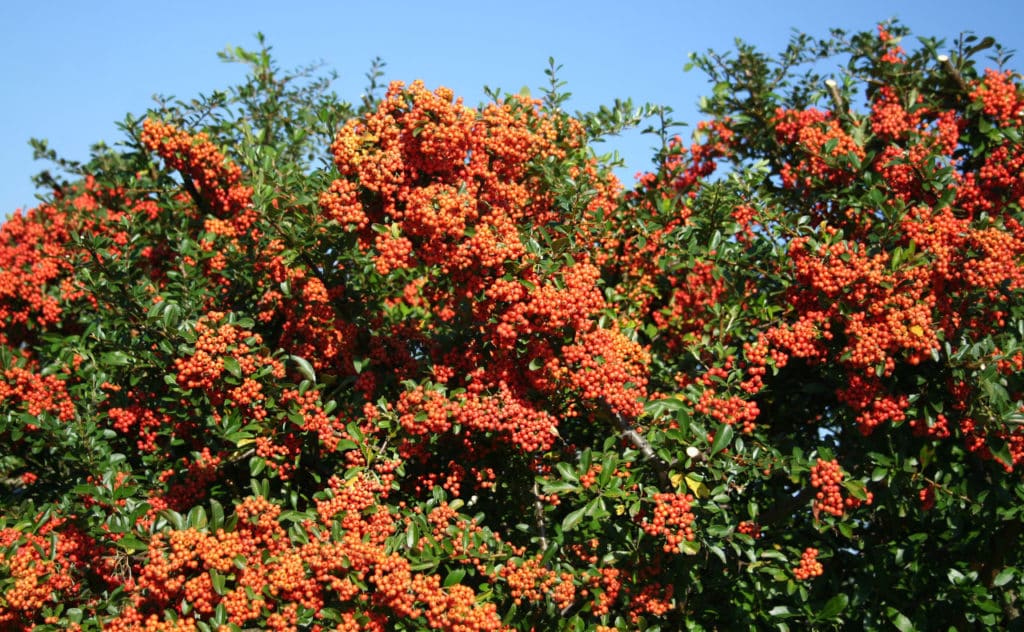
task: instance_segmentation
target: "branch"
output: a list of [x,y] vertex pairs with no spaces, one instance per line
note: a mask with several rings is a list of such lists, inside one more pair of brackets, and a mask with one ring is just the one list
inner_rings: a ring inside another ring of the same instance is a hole
[[179,171],[183,181],[184,187],[199,209],[206,213],[212,213],[211,209],[210,209],[190,177],[186,173]]
[[641,452],[645,460],[649,461],[655,470],[660,484],[659,486],[663,492],[670,492],[672,488],[668,472],[669,464],[656,454],[648,441],[632,427],[628,421],[617,412],[611,411],[622,436]]
[[539,534],[541,549],[546,551],[548,547],[546,536],[546,528],[543,513],[543,503],[540,496],[538,483],[535,479],[533,484],[534,506],[534,517],[537,524]]
[[834,108],[837,113],[845,112],[846,110],[844,103],[844,99],[838,89],[838,85],[836,81],[832,79],[828,79],[824,82],[828,90],[833,103]]
[[953,65],[948,55],[939,55],[937,58],[942,65],[945,71],[965,93],[969,91],[969,87],[958,70]]

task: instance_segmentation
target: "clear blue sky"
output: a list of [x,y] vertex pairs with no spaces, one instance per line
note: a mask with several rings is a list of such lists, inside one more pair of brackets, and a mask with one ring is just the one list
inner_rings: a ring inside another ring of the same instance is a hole
[[[573,95],[569,110],[587,110],[621,97],[670,105],[678,118],[693,124],[698,118],[695,103],[709,89],[700,73],[681,71],[691,51],[728,50],[737,36],[771,53],[784,47],[793,27],[823,37],[831,26],[862,31],[889,17],[898,17],[917,34],[953,38],[964,29],[995,37],[1008,47],[1020,50],[1011,66],[1024,69],[1024,2],[1005,0],[834,1],[742,0],[721,3],[684,1],[538,1],[496,2],[350,1],[284,3],[259,0],[230,2],[184,0],[165,2],[0,0],[0,74],[4,86],[0,105],[0,215],[36,204],[30,177],[46,165],[32,161],[28,138],[46,138],[62,156],[85,160],[92,142],[120,140],[114,124],[128,112],[143,114],[156,92],[185,98],[229,85],[242,77],[242,67],[220,63],[215,54],[228,45],[253,46],[256,31],[265,32],[282,66],[289,68],[320,60],[341,74],[336,87],[342,98],[357,100],[371,59],[379,54],[387,63],[387,79],[423,79],[428,86],[447,85],[472,104],[483,101],[483,85],[515,92],[525,85],[535,90],[546,80],[543,72],[551,55],[564,67],[562,75]],[[652,138],[633,134],[605,146],[620,151],[629,165],[619,173],[629,184],[634,173],[648,167]]]

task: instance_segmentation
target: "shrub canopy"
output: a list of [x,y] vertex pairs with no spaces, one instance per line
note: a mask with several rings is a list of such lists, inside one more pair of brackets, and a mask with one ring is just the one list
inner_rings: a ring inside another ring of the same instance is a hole
[[[893,24],[869,33],[795,36],[787,50],[771,57],[748,46],[692,59],[714,84],[691,143],[670,135],[669,109],[623,103],[570,117],[554,65],[542,99],[498,94],[479,108],[417,82],[378,89],[379,65],[361,104],[343,103],[314,69],[281,70],[266,48],[224,54],[252,67],[244,84],[188,102],[164,102],[141,119],[126,118],[122,144],[38,179],[53,191],[42,205],[10,216],[0,232],[0,630],[642,630],[837,627],[919,629],[1021,626],[1024,430],[1024,92],[1005,51],[989,39],[909,42],[906,28]],[[651,171],[625,190],[591,144],[653,115],[662,144]]]

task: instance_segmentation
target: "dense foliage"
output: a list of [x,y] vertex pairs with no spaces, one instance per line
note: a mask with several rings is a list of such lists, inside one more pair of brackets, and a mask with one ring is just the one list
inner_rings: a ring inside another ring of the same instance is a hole
[[[367,97],[354,106],[337,99],[313,69],[283,72],[264,49],[226,54],[252,67],[245,84],[191,102],[163,102],[144,118],[124,121],[125,143],[39,179],[54,188],[46,203],[11,216],[0,230],[0,630],[640,630],[843,627],[898,630],[1021,626],[1024,403],[1024,91],[1005,51],[986,38],[910,43],[902,26],[817,41],[801,34],[775,58],[741,44],[735,52],[693,57],[715,85],[690,145],[669,135],[668,109],[620,104],[571,117],[554,66],[543,99],[495,94],[493,102],[471,108],[445,89],[395,82],[380,95],[376,65]],[[590,144],[654,114],[664,143],[652,170],[625,191]]]

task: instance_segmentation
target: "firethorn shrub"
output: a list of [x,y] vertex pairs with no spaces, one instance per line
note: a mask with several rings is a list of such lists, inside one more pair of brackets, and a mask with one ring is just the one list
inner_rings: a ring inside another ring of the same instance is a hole
[[[800,34],[774,59],[749,46],[692,57],[715,85],[691,140],[672,136],[667,108],[629,103],[570,116],[553,63],[542,98],[496,94],[479,107],[422,82],[379,84],[379,63],[360,104],[343,103],[313,69],[283,71],[264,48],[223,54],[252,68],[245,84],[187,102],[161,102],[142,118],[127,117],[120,147],[98,146],[90,162],[37,178],[46,191],[37,207],[12,213],[0,233],[0,630],[598,630],[1021,627],[1024,432],[1024,91],[1005,50],[989,39],[909,40],[905,27],[889,23],[873,31],[818,40]],[[652,116],[660,145],[650,170],[625,187],[591,143]]]

